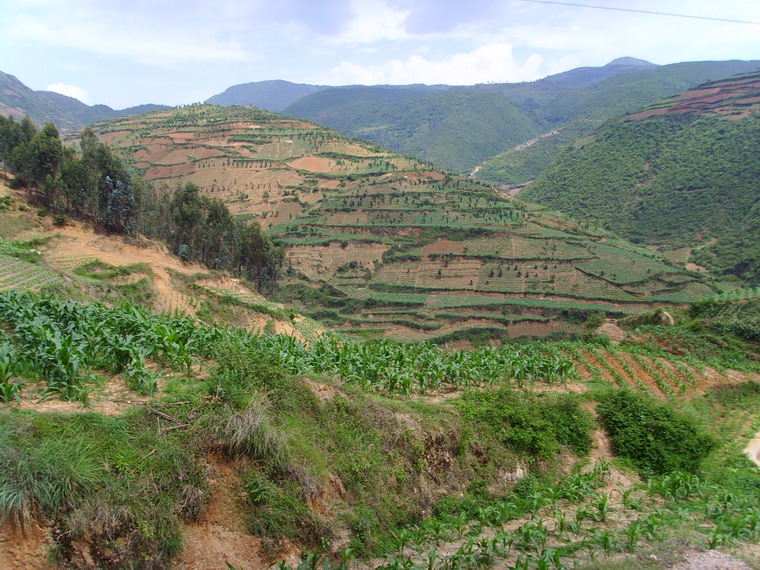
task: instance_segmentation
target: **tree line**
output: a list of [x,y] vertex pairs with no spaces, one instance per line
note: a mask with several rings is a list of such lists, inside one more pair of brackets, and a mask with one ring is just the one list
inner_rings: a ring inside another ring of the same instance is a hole
[[29,202],[50,211],[92,223],[108,232],[122,234],[141,234],[166,241],[173,252],[185,260],[201,262],[212,268],[226,270],[252,281],[260,291],[273,290],[285,260],[283,251],[275,246],[256,222],[245,222],[232,216],[222,200],[201,195],[198,187],[190,183],[172,190],[165,186],[157,190],[130,169],[107,145],[101,142],[90,128],[83,129],[78,149],[64,146],[56,126],[48,122],[39,131],[27,116],[20,121],[0,116],[0,158],[6,170],[15,176],[11,186],[26,190]]

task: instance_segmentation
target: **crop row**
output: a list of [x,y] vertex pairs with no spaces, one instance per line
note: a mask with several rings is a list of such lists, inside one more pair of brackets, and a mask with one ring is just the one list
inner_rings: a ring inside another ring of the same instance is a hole
[[0,256],[0,290],[15,289],[28,289],[39,288],[54,282],[60,281],[60,276],[53,272],[43,267],[14,258],[6,256]]
[[13,291],[0,294],[0,320],[11,332],[7,342],[21,369],[32,369],[35,376],[47,380],[48,390],[72,398],[80,397],[87,370],[100,369],[127,375],[134,387],[147,392],[155,391],[155,380],[146,367],[146,359],[158,360],[174,368],[190,368],[194,358],[208,358],[218,350],[229,350],[230,343],[292,373],[329,373],[366,388],[391,393],[406,393],[457,388],[513,380],[519,383],[537,380],[556,381],[567,379],[575,374],[573,362],[550,345],[510,345],[447,352],[430,343],[407,344],[385,340],[365,343],[326,336],[308,345],[284,335],[256,336],[243,330],[195,325],[190,318],[149,314],[133,305],[109,308],[96,304],[63,303],[48,297],[39,298]]

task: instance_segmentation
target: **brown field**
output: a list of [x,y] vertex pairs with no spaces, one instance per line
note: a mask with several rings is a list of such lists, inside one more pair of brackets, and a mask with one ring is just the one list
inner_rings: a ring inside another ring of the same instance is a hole
[[337,244],[333,246],[292,246],[288,248],[288,258],[293,267],[311,277],[318,277],[322,279],[328,279],[335,276],[337,268],[348,263],[355,261],[362,266],[374,270],[377,262],[382,258],[382,254],[389,249],[388,245],[372,243],[348,243],[344,248]]

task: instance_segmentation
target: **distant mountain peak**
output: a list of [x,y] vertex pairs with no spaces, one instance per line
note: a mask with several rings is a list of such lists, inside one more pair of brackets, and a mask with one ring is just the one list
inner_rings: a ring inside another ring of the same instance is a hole
[[613,60],[605,66],[631,66],[650,67],[654,67],[657,65],[652,63],[645,60],[632,57],[621,57]]

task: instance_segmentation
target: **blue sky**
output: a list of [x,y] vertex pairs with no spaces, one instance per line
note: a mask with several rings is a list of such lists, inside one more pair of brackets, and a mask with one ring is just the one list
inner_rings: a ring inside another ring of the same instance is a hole
[[[10,73],[34,89],[50,89],[74,96],[90,104],[103,103],[118,108],[151,102],[171,105],[200,102],[234,84],[271,79],[329,85],[434,83],[463,84],[528,81],[576,67],[602,65],[620,56],[633,56],[661,64],[696,60],[760,59],[760,26],[512,0],[249,0],[0,0],[0,71]],[[556,0],[561,2],[760,22],[760,3],[756,0]]]

